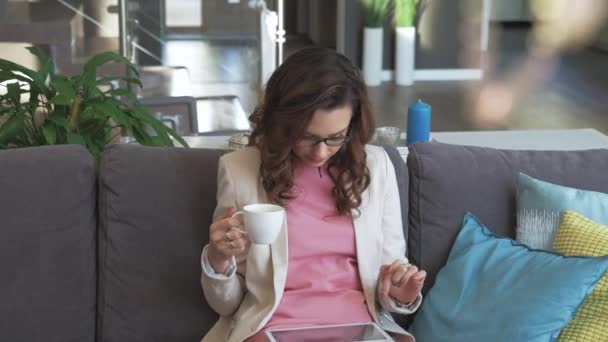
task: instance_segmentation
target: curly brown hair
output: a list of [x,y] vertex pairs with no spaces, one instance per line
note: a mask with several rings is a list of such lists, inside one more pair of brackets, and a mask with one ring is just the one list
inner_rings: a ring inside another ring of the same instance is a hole
[[358,216],[362,192],[369,186],[370,176],[366,161],[365,145],[371,140],[375,128],[374,117],[366,89],[359,70],[344,56],[331,49],[319,48],[305,48],[293,54],[282,63],[271,76],[267,84],[263,100],[255,109],[249,119],[253,128],[249,145],[259,148],[261,159],[260,171],[263,186],[271,202],[285,206],[290,199],[294,198],[293,185],[294,157],[292,150],[298,140],[304,136],[316,110],[332,110],[349,104],[353,112],[348,131],[349,140],[328,162],[329,173],[335,184],[332,194],[336,202],[336,210],[339,215],[349,215],[354,208]]

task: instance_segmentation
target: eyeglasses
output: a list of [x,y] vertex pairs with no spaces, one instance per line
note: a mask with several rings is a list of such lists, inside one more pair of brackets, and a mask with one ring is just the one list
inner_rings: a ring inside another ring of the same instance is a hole
[[350,140],[349,136],[332,137],[326,138],[322,138],[314,136],[307,136],[300,139],[295,143],[299,146],[311,147],[315,146],[323,142],[328,146],[334,147],[341,146],[345,144]]

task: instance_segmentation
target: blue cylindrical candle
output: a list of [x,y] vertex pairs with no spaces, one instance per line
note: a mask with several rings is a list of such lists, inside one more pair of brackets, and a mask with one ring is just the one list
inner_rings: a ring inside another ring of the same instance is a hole
[[406,144],[410,144],[418,142],[425,142],[430,140],[431,118],[431,106],[419,100],[417,102],[409,106],[408,111]]

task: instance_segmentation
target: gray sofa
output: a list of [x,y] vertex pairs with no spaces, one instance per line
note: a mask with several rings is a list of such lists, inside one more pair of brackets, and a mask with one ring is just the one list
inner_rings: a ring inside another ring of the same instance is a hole
[[[76,341],[80,342],[163,341],[198,341],[218,317],[207,305],[199,285],[199,255],[207,240],[207,233],[215,203],[217,161],[223,151],[198,149],[154,148],[131,145],[112,145],[105,151],[98,173],[87,151],[78,146],[56,146],[0,151],[0,335],[3,341]],[[513,236],[515,224],[515,173],[520,171],[548,181],[608,193],[608,150],[566,152],[508,151],[430,143],[412,145],[406,166],[394,148],[386,148],[396,168],[410,260],[430,272],[425,292],[431,287],[437,272],[444,263],[461,224],[465,211],[471,211],[499,235]]]

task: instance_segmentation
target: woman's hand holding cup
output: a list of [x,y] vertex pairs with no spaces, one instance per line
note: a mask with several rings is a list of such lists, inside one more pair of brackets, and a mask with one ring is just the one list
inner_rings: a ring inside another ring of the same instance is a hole
[[215,272],[224,273],[228,266],[231,258],[244,252],[249,243],[249,237],[236,227],[243,226],[241,221],[238,217],[233,216],[236,212],[236,208],[229,208],[221,219],[213,223],[210,227],[210,240],[208,252],[208,258],[211,265]]

